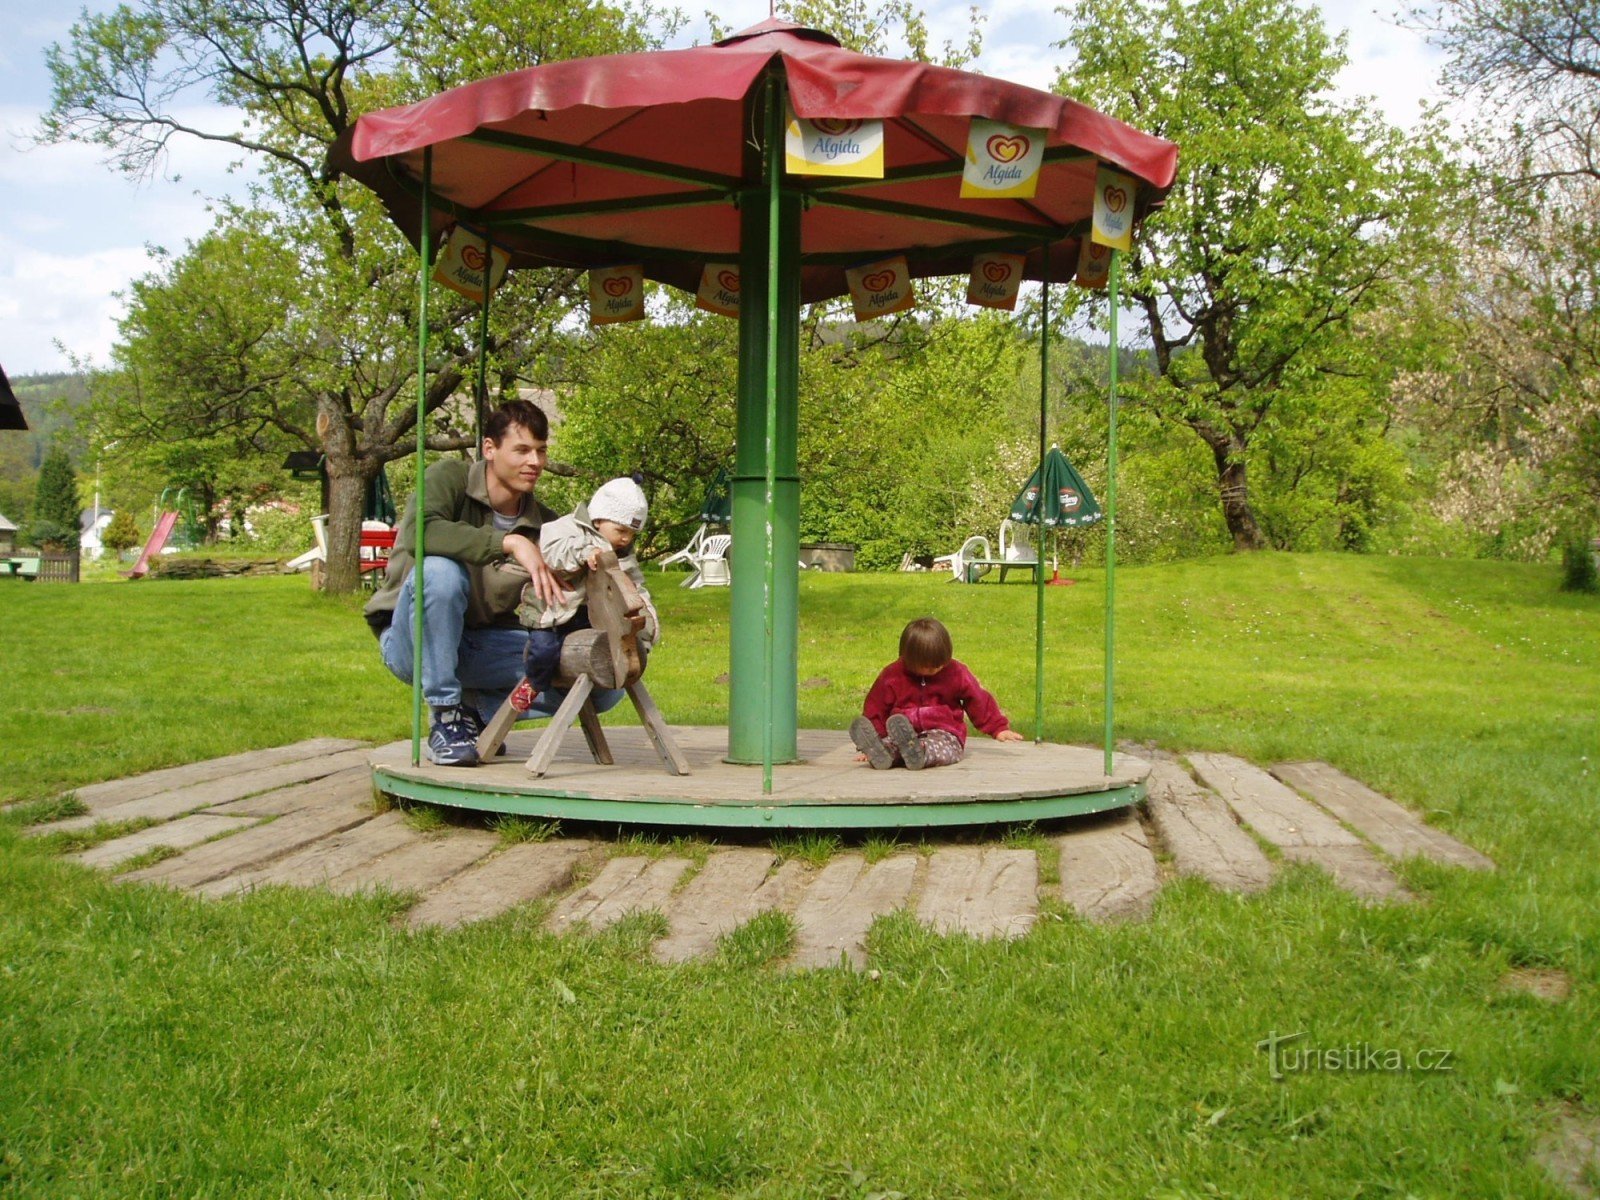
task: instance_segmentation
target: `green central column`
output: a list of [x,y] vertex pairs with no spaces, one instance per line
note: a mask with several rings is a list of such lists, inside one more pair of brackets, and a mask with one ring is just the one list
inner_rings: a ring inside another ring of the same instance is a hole
[[784,104],[781,75],[773,74],[755,97],[763,144],[747,153],[747,179],[760,182],[741,195],[740,359],[736,429],[737,450],[732,490],[730,681],[728,761],[753,764],[793,762],[797,757],[797,582],[799,483],[797,474],[800,205],[799,195],[782,190]]

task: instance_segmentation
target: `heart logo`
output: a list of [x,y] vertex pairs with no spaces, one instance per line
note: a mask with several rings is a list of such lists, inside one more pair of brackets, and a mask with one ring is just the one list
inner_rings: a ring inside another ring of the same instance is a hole
[[1128,198],[1126,191],[1121,187],[1109,186],[1104,189],[1103,197],[1106,208],[1112,213],[1121,213],[1126,206]]
[[1095,243],[1090,243],[1088,254],[1088,261],[1091,266],[1099,266],[1108,262],[1111,248]]
[[862,282],[866,289],[873,292],[880,292],[888,290],[896,281],[896,275],[893,270],[885,269],[863,277]]
[[1030,141],[1027,137],[1018,135],[1010,136],[994,135],[987,140],[986,147],[992,158],[1003,164],[1015,161],[1028,153],[1030,146]]
[[817,118],[810,121],[814,129],[828,136],[842,137],[854,132],[862,126],[862,119]]
[[479,272],[483,270],[487,262],[487,257],[482,248],[472,245],[468,245],[462,248],[461,255],[462,261],[469,270]]
[[983,265],[983,273],[989,281],[998,284],[1004,282],[1013,273],[1010,264],[999,262],[988,262]]
[[723,289],[736,294],[740,288],[740,278],[737,272],[729,270],[723,270],[717,274],[717,281]]
[[615,276],[605,280],[603,284],[604,290],[613,297],[622,297],[631,291],[633,284],[632,278],[624,276]]

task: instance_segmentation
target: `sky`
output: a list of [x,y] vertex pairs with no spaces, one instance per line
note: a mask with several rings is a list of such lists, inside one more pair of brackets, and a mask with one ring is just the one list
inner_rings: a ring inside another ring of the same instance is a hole
[[[29,140],[50,100],[50,81],[43,54],[51,43],[64,42],[81,4],[52,0],[0,0],[0,157],[0,202],[6,219],[0,225],[0,365],[11,376],[107,365],[124,304],[118,293],[152,268],[148,247],[159,246],[177,252],[210,227],[209,199],[242,191],[242,176],[228,170],[238,151],[192,141],[174,142],[162,177],[134,182],[104,163],[101,151],[84,145],[32,146]],[[1389,9],[1358,0],[1332,0],[1321,7],[1329,30],[1348,32],[1351,63],[1338,82],[1345,95],[1371,97],[1393,123],[1413,125],[1422,102],[1438,100],[1439,55],[1417,35],[1395,25]],[[1050,87],[1061,53],[1046,48],[1064,35],[1064,19],[1055,13],[1057,0],[993,0],[985,4],[984,53],[973,66],[986,74],[1042,88]],[[962,37],[968,0],[924,0],[935,45]],[[723,0],[718,14],[737,30],[767,17],[763,0]],[[703,25],[686,31],[684,41],[706,37]],[[91,11],[112,7],[101,0],[90,0]]]

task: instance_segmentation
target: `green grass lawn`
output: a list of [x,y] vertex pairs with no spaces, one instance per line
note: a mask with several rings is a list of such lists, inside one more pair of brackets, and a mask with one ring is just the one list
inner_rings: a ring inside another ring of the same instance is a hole
[[[225,903],[114,883],[19,838],[17,819],[0,816],[0,1194],[35,1196],[655,1196],[848,1197],[1559,1196],[1531,1155],[1558,1112],[1600,1113],[1600,602],[1559,593],[1553,566],[1261,554],[1118,571],[1118,734],[1178,749],[1226,749],[1260,762],[1319,757],[1422,812],[1500,863],[1492,875],[1407,863],[1399,872],[1418,904],[1365,908],[1309,868],[1286,869],[1271,890],[1244,900],[1187,880],[1166,885],[1149,920],[1102,928],[1054,907],[1026,940],[998,945],[934,936],[903,915],[882,920],[872,935],[873,974],[779,973],[760,964],[784,945],[783,921],[762,919],[708,963],[664,969],[645,961],[652,920],[638,917],[595,939],[543,936],[538,906],[457,933],[407,935],[386,922],[394,901],[276,890]],[[311,736],[400,737],[410,728],[407,691],[383,671],[355,600],[318,597],[299,578],[58,586],[0,583],[0,800],[41,800],[87,782]],[[843,729],[907,619],[932,611],[1020,728],[1033,729],[1033,589],[1019,584],[955,587],[934,576],[807,576],[801,585],[800,723]],[[679,590],[671,576],[656,591],[668,635],[651,663],[651,689],[673,723],[724,721],[727,592]],[[1079,570],[1080,586],[1048,590],[1046,735],[1098,742],[1103,628],[1099,572]],[[1296,1047],[1446,1063],[1451,1070],[1304,1070],[1274,1081],[1259,1041],[1304,1031]],[[1516,966],[1565,971],[1573,994],[1557,1004],[1501,986]]]

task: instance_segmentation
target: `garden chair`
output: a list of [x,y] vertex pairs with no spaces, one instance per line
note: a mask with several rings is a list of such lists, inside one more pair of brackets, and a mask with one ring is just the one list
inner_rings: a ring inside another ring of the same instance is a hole
[[701,523],[684,547],[659,560],[657,564],[662,569],[678,563],[689,563],[692,570],[693,560],[701,551],[708,531],[711,527],[709,523]]
[[731,534],[713,534],[705,537],[698,552],[689,561],[693,569],[691,574],[680,586],[694,588],[709,586],[727,586],[731,579],[727,556],[731,543]]

